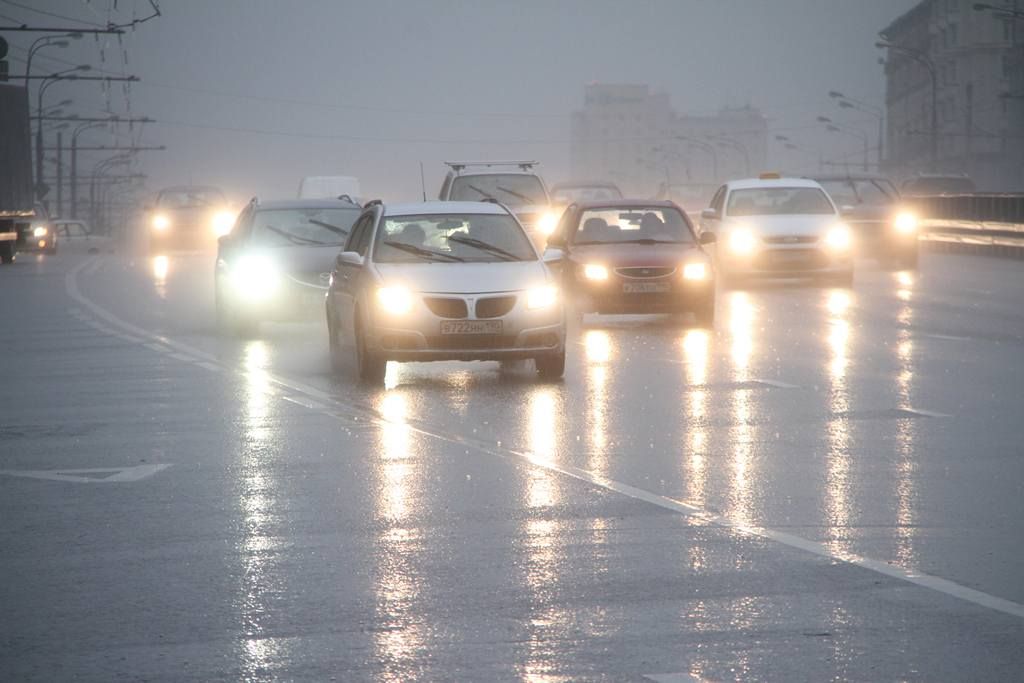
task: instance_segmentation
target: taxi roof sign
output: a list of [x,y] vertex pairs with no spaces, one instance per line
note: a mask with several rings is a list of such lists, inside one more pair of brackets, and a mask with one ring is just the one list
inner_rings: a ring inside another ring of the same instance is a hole
[[781,174],[777,172],[764,172],[759,174],[758,178],[762,180],[772,180],[781,179]]

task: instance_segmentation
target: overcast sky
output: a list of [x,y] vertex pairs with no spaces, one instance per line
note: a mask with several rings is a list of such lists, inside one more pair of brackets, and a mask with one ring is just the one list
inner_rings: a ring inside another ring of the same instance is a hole
[[[437,194],[445,158],[538,158],[549,181],[563,179],[568,167],[569,114],[581,106],[585,83],[645,83],[668,94],[679,113],[713,113],[723,106],[753,105],[796,142],[811,149],[823,146],[827,156],[858,155],[859,141],[822,132],[813,119],[820,113],[873,130],[874,123],[836,108],[826,92],[833,88],[881,106],[885,89],[876,32],[915,4],[915,0],[816,0],[512,1],[480,0],[340,2],[336,0],[160,0],[161,15],[118,40],[85,38],[64,49],[40,50],[32,72],[43,75],[79,62],[142,77],[126,97],[119,85],[105,95],[96,84],[55,83],[47,92],[44,105],[74,96],[74,111],[85,116],[109,109],[158,119],[144,130],[142,141],[170,147],[142,157],[149,187],[189,182],[222,185],[237,198],[293,196],[303,175],[349,174],[361,177],[365,195],[412,199],[420,193],[419,162],[425,163],[428,195]],[[112,0],[0,0],[0,20],[50,26],[127,20],[148,13],[144,0]],[[25,50],[34,35],[6,33],[12,45],[12,73],[23,73]],[[802,160],[773,147],[772,163],[791,168]],[[94,143],[109,141],[102,131],[86,133]]]

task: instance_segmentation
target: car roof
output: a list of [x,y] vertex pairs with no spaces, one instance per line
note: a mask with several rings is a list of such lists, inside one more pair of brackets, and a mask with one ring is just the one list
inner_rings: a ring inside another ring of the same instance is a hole
[[842,174],[823,174],[815,175],[812,179],[818,182],[827,181],[858,180],[877,180],[892,183],[891,179],[884,175],[867,173],[846,173]]
[[429,201],[425,202],[394,204],[384,204],[384,216],[432,215],[445,214],[482,214],[509,215],[510,213],[502,204],[489,202],[448,201]]
[[464,169],[457,171],[453,169],[449,171],[449,175],[454,178],[493,175],[519,175],[539,177],[539,173],[532,170],[510,169],[485,169],[468,171]]
[[676,203],[669,200],[649,200],[625,198],[623,199],[595,200],[574,202],[576,206],[583,210],[613,209],[620,208],[626,209],[645,208],[673,208],[681,211],[681,209]]
[[756,178],[733,180],[726,183],[730,190],[741,189],[772,188],[814,188],[821,189],[820,185],[814,180],[804,178],[786,177],[781,178],[765,179]]
[[256,210],[306,209],[311,208],[333,208],[344,209],[346,208],[358,210],[362,208],[357,204],[345,200],[326,198],[311,198],[309,199],[288,199],[260,201],[256,206]]

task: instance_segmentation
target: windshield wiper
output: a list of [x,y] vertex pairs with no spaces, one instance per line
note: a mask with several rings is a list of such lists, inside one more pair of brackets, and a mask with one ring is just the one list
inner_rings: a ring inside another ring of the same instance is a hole
[[328,243],[302,237],[266,224],[265,229],[281,236],[295,244],[302,245],[328,245]]
[[497,199],[494,196],[471,184],[467,184],[467,187],[472,190],[487,198],[492,199]]
[[381,244],[425,258],[441,257],[453,261],[463,262],[466,259],[453,255],[422,248],[406,243],[396,241],[384,240]]
[[449,243],[454,242],[465,245],[494,254],[507,261],[519,261],[523,260],[519,256],[499,247],[477,239],[455,235],[448,238]]
[[533,198],[528,196],[506,188],[499,186],[496,189],[518,198],[522,200],[528,204],[532,204],[536,203]]
[[611,244],[624,244],[624,243],[649,245],[656,244],[670,244],[685,243],[679,240],[659,240],[651,238],[635,238],[637,239],[619,240],[608,243]]
[[344,229],[334,225],[314,219],[308,219],[309,223],[322,227],[330,231],[340,235],[346,236],[349,234],[349,230]]

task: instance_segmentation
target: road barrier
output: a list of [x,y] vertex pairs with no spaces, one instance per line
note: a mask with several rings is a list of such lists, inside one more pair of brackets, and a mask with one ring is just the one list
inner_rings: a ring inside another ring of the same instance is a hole
[[1024,194],[977,194],[966,194],[925,196],[910,198],[922,219],[921,226],[922,238],[929,247],[940,250],[978,253],[1019,258],[1024,258]]

